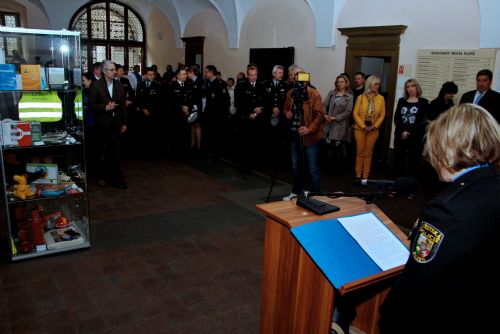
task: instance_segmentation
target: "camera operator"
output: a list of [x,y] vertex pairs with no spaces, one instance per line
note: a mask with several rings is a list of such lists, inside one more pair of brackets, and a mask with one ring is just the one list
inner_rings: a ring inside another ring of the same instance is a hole
[[284,112],[287,119],[290,120],[289,124],[293,185],[292,192],[282,200],[289,200],[301,194],[304,189],[306,167],[309,180],[309,185],[308,190],[314,192],[320,191],[320,179],[319,162],[320,140],[322,139],[324,130],[324,113],[322,100],[320,95],[317,90],[311,87],[308,79],[302,79],[303,75],[308,76],[299,66],[294,69],[294,77],[295,83],[292,89],[288,92],[284,108]]

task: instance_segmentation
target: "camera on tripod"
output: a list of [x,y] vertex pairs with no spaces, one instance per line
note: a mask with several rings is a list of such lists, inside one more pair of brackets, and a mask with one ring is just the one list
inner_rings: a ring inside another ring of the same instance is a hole
[[303,103],[304,102],[308,100],[307,85],[310,81],[310,73],[301,72],[296,74],[295,86],[293,90],[293,95],[292,93],[294,104],[299,107],[302,107]]

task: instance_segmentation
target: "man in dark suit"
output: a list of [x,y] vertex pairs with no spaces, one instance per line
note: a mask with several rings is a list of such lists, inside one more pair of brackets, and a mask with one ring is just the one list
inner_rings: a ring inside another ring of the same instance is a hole
[[483,69],[477,73],[476,78],[476,83],[477,89],[475,90],[464,93],[461,98],[460,103],[473,103],[478,105],[484,108],[491,113],[496,120],[500,123],[500,93],[497,92],[491,89],[492,77],[493,75],[491,71],[487,69]]
[[96,115],[96,129],[98,138],[99,158],[101,165],[98,169],[101,174],[98,182],[100,186],[111,185],[123,189],[128,188],[122,175],[120,165],[120,135],[125,132],[127,128],[126,107],[126,97],[121,83],[115,79],[116,68],[114,63],[109,60],[103,61],[101,70],[104,75],[99,79],[91,84],[89,96],[89,107]]
[[207,140],[208,148],[214,155],[217,160],[225,151],[225,146],[224,139],[227,132],[227,121],[229,114],[230,98],[226,83],[222,80],[216,77],[217,71],[216,67],[212,65],[205,66],[204,75],[207,81],[206,90],[206,103],[203,116],[206,127],[205,136]]

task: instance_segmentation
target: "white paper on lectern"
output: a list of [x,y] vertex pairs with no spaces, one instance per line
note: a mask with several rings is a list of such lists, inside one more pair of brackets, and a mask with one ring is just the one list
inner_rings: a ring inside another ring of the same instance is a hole
[[339,218],[337,219],[353,238],[357,241],[360,246],[383,271],[405,264],[409,256],[409,251],[405,246],[373,213],[369,212],[364,214],[348,217]]

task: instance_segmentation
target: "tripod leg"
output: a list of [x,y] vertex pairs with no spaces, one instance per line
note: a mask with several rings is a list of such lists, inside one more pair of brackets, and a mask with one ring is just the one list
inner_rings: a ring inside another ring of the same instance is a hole
[[273,188],[278,174],[278,169],[276,166],[274,172],[271,182],[271,183],[268,194],[266,199],[266,203],[269,203],[270,198],[272,191]]

